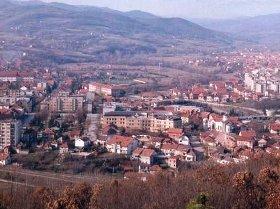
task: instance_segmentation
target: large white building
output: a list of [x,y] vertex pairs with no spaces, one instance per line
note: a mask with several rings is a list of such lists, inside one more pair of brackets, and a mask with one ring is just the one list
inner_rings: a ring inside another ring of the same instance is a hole
[[108,96],[118,97],[124,95],[125,93],[125,89],[128,87],[124,85],[114,85],[98,83],[91,83],[93,84],[89,84],[88,88],[89,92],[92,92],[103,95]]

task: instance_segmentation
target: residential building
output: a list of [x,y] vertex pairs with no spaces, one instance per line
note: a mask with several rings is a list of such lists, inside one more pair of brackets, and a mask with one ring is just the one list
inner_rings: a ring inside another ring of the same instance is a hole
[[142,113],[131,112],[123,111],[114,111],[116,112],[111,112],[103,114],[102,123],[103,125],[107,126],[112,124],[118,126],[116,127],[120,127],[131,130],[143,130],[151,132],[163,132],[169,129],[173,128],[177,128],[181,127],[182,122],[180,117],[175,116],[161,115]]
[[16,120],[3,120],[1,121],[0,122],[0,149],[2,149],[8,146],[16,146],[20,139],[22,130],[22,125],[20,121]]
[[137,148],[138,144],[138,142],[135,138],[131,137],[127,137],[118,135],[114,135],[112,138],[107,141],[106,147],[109,153],[110,152],[119,154],[130,155],[131,155],[133,151]]
[[101,94],[107,96],[119,97],[125,95],[125,90],[127,87],[128,86],[120,85],[114,85],[98,83],[92,83],[94,84],[89,84],[88,90],[90,91],[88,92],[93,92],[99,94]]
[[154,158],[156,154],[156,153],[153,149],[143,148],[138,148],[134,150],[132,154],[132,159],[136,159],[140,161],[140,162],[145,164],[152,165],[154,162]]
[[49,108],[51,112],[55,112],[70,113],[77,112],[77,111],[82,109],[83,108],[83,104],[84,98],[81,96],[71,96],[67,95],[69,96],[55,96],[51,98],[50,104]]
[[80,139],[82,138],[76,138],[75,141],[75,147],[80,149],[88,147],[90,144],[90,143],[89,139],[85,138]]

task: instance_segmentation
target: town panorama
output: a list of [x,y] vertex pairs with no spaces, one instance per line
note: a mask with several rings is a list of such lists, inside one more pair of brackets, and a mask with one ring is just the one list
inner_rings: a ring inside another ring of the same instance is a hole
[[[120,11],[107,7],[85,6],[34,1],[0,0],[0,209],[211,209],[280,209],[280,8],[277,13],[249,15],[238,18],[179,18],[153,14],[138,10]],[[222,5],[229,0],[218,0]]]

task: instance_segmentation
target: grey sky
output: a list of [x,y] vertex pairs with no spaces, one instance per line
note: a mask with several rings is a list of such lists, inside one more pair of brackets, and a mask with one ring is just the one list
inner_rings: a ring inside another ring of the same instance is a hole
[[254,16],[258,15],[275,13],[280,12],[280,0],[42,0],[48,2],[62,2],[72,4],[88,5],[92,5],[106,7],[122,11],[136,10],[140,10],[153,13],[158,15],[165,16],[172,16],[188,18],[233,18],[243,16]]

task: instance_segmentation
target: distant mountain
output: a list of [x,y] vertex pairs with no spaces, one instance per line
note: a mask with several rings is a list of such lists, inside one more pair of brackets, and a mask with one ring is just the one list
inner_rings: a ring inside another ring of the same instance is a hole
[[238,37],[242,37],[259,43],[267,45],[271,47],[280,47],[280,14],[273,14],[269,15],[265,15],[253,17],[246,17],[237,19],[229,20],[197,20],[196,22],[207,28],[223,32],[230,33]]
[[159,17],[149,13],[138,10],[133,10],[131,11],[125,13],[125,14],[130,17],[132,18],[139,19],[148,19],[159,18]]
[[9,10],[1,11],[2,17],[6,19],[1,19],[1,23],[7,27],[19,25],[27,25],[31,23],[34,24],[33,28],[38,27],[38,20],[44,21],[51,24],[54,23],[55,18],[59,22],[67,22],[67,27],[87,27],[90,29],[96,27],[102,27],[106,30],[111,30],[112,33],[156,33],[160,35],[169,35],[188,38],[194,38],[217,41],[226,38],[222,33],[218,33],[207,29],[183,19],[177,18],[163,18],[155,16],[151,14],[139,11],[133,11],[125,13],[104,8],[81,6],[75,6],[59,3],[53,3],[47,4],[39,2],[22,2],[17,4],[4,0],[0,0],[2,5],[9,6]]
[[[232,43],[232,39],[223,33],[210,30],[184,19],[176,18],[163,18],[147,13],[139,11],[121,12],[105,8],[101,8],[86,6],[75,6],[59,3],[27,2],[21,2],[2,0],[0,2],[0,38],[4,39],[13,43],[13,49],[7,45],[6,52],[22,51],[26,51],[28,46],[28,52],[47,59],[57,61],[54,57],[63,54],[63,60],[59,62],[81,61],[104,60],[109,56],[131,56],[135,54],[139,54],[160,53],[164,51],[170,52],[170,46],[175,45],[181,47],[182,51],[192,46],[198,46],[205,47],[212,44],[217,45],[228,46]],[[61,56],[58,60],[62,60]]]

